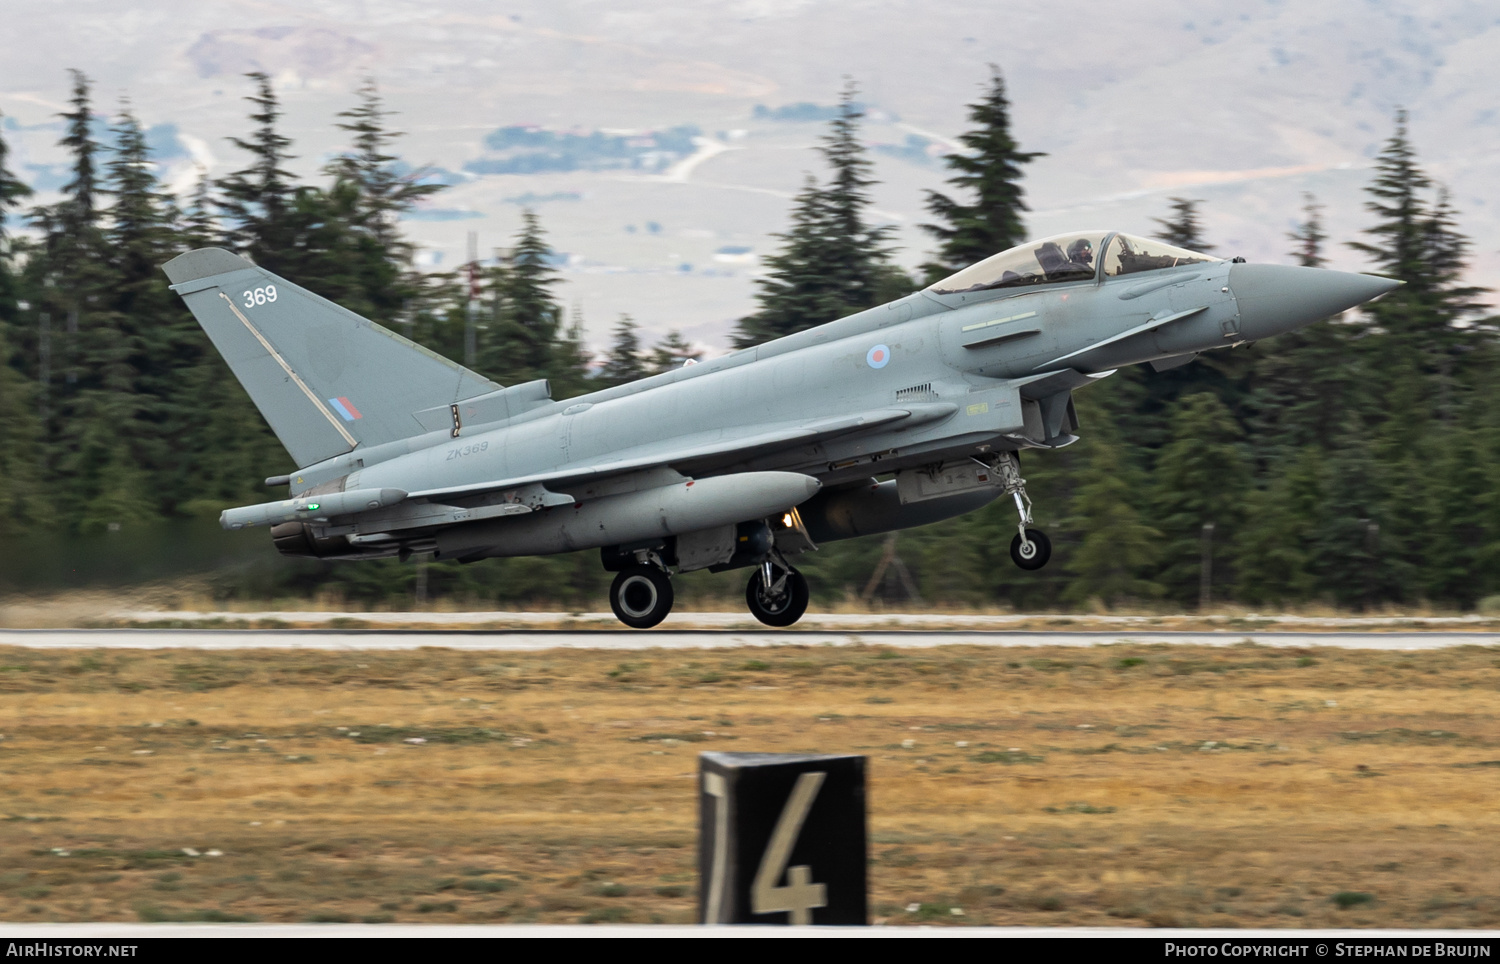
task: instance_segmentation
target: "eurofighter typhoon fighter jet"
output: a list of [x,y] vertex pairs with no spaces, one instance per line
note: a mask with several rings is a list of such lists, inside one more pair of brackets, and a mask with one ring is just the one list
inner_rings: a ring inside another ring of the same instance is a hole
[[806,611],[810,592],[793,559],[829,541],[929,524],[1010,496],[1019,515],[1010,555],[1023,570],[1045,565],[1051,544],[1035,527],[1018,459],[1020,449],[1063,447],[1080,431],[1071,393],[1123,366],[1150,362],[1158,371],[1189,362],[1200,352],[1252,342],[1329,317],[1396,287],[1394,280],[1330,270],[1226,261],[1121,233],[1095,231],[1055,237],[1004,251],[908,297],[752,348],[576,398],[554,402],[545,379],[503,387],[220,248],[195,249],[168,262],[163,269],[299,468],[266,484],[289,487],[289,499],[223,511],[223,527],[267,526],[283,554],[336,560],[424,554],[462,561],[598,548],[605,569],[617,572],[609,595],[615,615],[632,628],[654,627],[673,607],[672,572],[749,568],[748,608],[765,625],[790,626]]

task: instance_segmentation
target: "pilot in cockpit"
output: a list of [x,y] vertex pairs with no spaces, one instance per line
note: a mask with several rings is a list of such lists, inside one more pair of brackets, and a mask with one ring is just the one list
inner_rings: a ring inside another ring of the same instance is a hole
[[1079,238],[1067,247],[1067,255],[1069,262],[1085,269],[1088,273],[1092,274],[1094,270],[1092,243],[1088,238]]

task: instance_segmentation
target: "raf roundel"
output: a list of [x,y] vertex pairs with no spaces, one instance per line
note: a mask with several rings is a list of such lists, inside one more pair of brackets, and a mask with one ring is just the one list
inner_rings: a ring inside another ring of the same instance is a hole
[[887,365],[891,356],[891,351],[887,345],[879,344],[869,350],[866,357],[867,364],[873,369],[881,369]]

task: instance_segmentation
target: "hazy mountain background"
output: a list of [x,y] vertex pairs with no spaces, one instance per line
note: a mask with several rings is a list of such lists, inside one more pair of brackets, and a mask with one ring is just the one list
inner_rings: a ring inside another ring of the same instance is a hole
[[[1368,223],[1362,192],[1398,105],[1407,108],[1421,165],[1452,190],[1462,229],[1474,239],[1472,280],[1500,288],[1500,8],[1491,3],[1360,0],[1078,4],[765,0],[690,3],[371,0],[298,4],[262,0],[18,3],[0,1],[0,103],[15,170],[47,196],[65,180],[58,140],[70,66],[91,75],[100,111],[127,97],[146,126],[173,188],[188,192],[201,169],[218,177],[246,163],[225,138],[246,133],[248,69],[273,74],[301,174],[310,178],[343,144],[333,122],[363,77],[374,76],[404,131],[404,158],[454,185],[405,225],[425,264],[447,269],[463,260],[470,230],[485,254],[510,242],[524,205],[536,208],[555,248],[567,256],[562,299],[581,308],[596,347],[623,311],[654,335],[678,327],[694,342],[724,348],[733,322],[751,309],[758,258],[772,251],[804,172],[823,173],[813,146],[826,128],[810,105],[833,105],[846,76],[857,82],[870,112],[862,132],[876,152],[878,213],[894,225],[899,261],[915,266],[928,252],[922,192],[945,181],[939,157],[966,125],[965,110],[997,63],[1009,81],[1021,148],[1047,152],[1027,172],[1033,235],[1097,226],[1149,233],[1171,195],[1201,198],[1208,234],[1221,254],[1282,262],[1306,190],[1324,202],[1331,241],[1353,240]],[[1356,254],[1335,246],[1334,267],[1364,268]]]

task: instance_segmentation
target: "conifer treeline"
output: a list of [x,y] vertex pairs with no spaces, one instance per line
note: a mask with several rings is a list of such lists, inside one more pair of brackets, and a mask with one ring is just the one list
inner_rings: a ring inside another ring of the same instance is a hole
[[[1478,290],[1464,282],[1466,244],[1447,194],[1423,175],[1400,115],[1370,187],[1371,231],[1354,245],[1378,272],[1407,283],[1364,312],[1162,372],[1131,368],[1079,394],[1084,440],[1064,450],[1022,456],[1038,517],[1057,547],[1051,566],[1023,574],[1007,558],[1015,511],[1002,502],[963,518],[901,535],[900,551],[925,600],[1041,607],[1142,603],[1191,606],[1203,597],[1262,605],[1325,601],[1351,607],[1420,601],[1467,608],[1500,588],[1500,398],[1494,326],[1479,321]],[[94,140],[88,79],[76,71],[63,140],[73,172],[58,203],[21,210],[31,192],[8,171],[5,141],[0,145],[0,426],[0,531],[11,545],[217,515],[221,507],[266,499],[258,480],[289,469],[286,456],[158,269],[190,247],[221,245],[506,384],[547,376],[559,399],[676,366],[693,353],[677,334],[646,350],[633,319],[620,317],[609,353],[591,366],[576,310],[569,319],[554,294],[553,256],[531,212],[507,257],[470,274],[417,272],[397,218],[439,187],[399,165],[388,115],[372,83],[337,121],[352,143],[315,185],[297,181],[270,79],[252,73],[251,134],[234,142],[249,162],[181,203],[158,185],[139,121],[122,104],[105,145]],[[887,233],[869,218],[871,177],[852,83],[819,150],[832,172],[826,183],[809,176],[759,290],[757,311],[738,324],[736,345],[751,345],[874,306],[1024,239],[1023,167],[1042,155],[1022,151],[1011,132],[1005,82],[995,70],[949,163],[951,192],[927,194],[936,248],[915,280],[892,262]],[[462,595],[480,605],[538,601],[593,604],[607,583],[592,552],[554,558],[424,567],[419,592]],[[400,603],[417,585],[417,567],[392,561],[341,565],[280,560],[256,592],[312,591],[332,584],[345,594]],[[877,565],[881,541],[851,540],[799,559],[821,597],[859,591]],[[1321,209],[1309,196],[1301,228],[1288,237],[1291,259],[1315,267],[1327,257]],[[1157,236],[1207,250],[1197,200],[1174,198]],[[732,576],[684,579],[733,596]],[[18,237],[18,216],[36,229]]]

